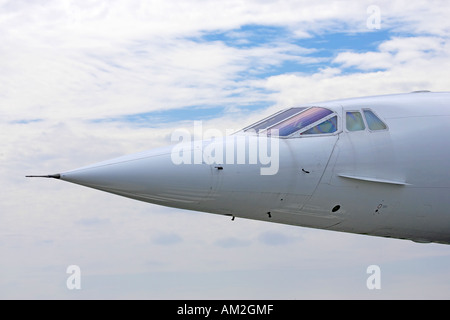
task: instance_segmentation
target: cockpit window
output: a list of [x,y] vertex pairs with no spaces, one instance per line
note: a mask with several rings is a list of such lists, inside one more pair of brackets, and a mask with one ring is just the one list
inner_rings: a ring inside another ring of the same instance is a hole
[[313,127],[305,132],[301,133],[303,135],[313,134],[317,134],[332,133],[337,131],[337,116],[335,116],[323,122],[318,125]]
[[330,110],[322,108],[317,107],[313,107],[301,113],[278,124],[272,127],[268,130],[268,134],[270,134],[272,130],[277,129],[279,132],[279,136],[288,136],[299,130],[308,126],[323,118],[332,113]]
[[255,131],[259,133],[265,133],[268,135],[272,135],[277,129],[279,137],[285,137],[290,136],[299,131],[305,130],[298,135],[309,134],[315,134],[332,133],[337,131],[337,116],[333,116],[333,111],[320,107],[312,107],[308,108],[293,108],[280,112],[253,125],[244,129],[244,131]]
[[365,127],[364,122],[362,116],[360,112],[346,112],[346,127],[348,131],[356,131],[365,130]]
[[369,129],[374,131],[377,130],[383,130],[387,129],[387,128],[386,124],[375,115],[372,111],[367,109],[363,109],[363,112]]
[[268,128],[294,115],[299,113],[308,108],[302,107],[304,108],[292,108],[282,111],[263,120],[245,129],[244,130],[244,131],[253,130],[257,132]]

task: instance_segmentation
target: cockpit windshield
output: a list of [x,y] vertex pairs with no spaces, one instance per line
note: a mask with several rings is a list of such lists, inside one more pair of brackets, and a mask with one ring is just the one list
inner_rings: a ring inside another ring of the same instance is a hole
[[278,136],[282,137],[306,135],[311,134],[315,134],[332,133],[337,131],[337,115],[328,109],[320,107],[305,108],[292,108],[282,111],[255,124],[244,129],[244,132],[253,131],[259,133],[264,133],[268,135],[273,135],[278,130]]
[[291,109],[284,110],[273,115],[257,123],[252,126],[245,129],[245,131],[252,130],[258,132],[262,130],[264,130],[273,126],[274,125],[279,123],[286,119],[303,111],[308,108],[289,108]]

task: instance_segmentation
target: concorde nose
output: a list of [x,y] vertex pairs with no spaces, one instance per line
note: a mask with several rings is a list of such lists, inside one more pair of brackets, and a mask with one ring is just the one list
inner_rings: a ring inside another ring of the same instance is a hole
[[98,163],[77,169],[53,175],[37,176],[28,177],[38,177],[53,178],[139,200],[169,206],[181,206],[181,204],[194,204],[206,200],[211,190],[211,165],[177,164],[172,161],[172,146],[130,155]]

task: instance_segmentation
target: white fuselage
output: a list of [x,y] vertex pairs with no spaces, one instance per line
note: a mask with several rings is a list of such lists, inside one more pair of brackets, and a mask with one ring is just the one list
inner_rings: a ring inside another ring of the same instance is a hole
[[[135,199],[167,206],[300,226],[426,242],[450,243],[450,93],[411,93],[335,101],[307,105],[327,108],[337,114],[337,130],[328,134],[317,134],[292,137],[267,137],[242,131],[226,138],[189,144],[184,150],[196,151],[199,147],[205,150],[234,150],[234,154],[223,155],[221,163],[203,158],[198,163],[173,163],[173,146],[119,158],[61,174],[61,179]],[[365,130],[349,131],[346,118],[347,112],[361,112],[367,108],[374,112],[388,127],[382,130],[370,130],[365,119]],[[277,138],[276,150],[272,144],[270,154],[279,157],[270,163],[250,162],[255,145],[261,145],[262,138],[270,145]],[[261,169],[270,167],[276,171],[263,175]]]

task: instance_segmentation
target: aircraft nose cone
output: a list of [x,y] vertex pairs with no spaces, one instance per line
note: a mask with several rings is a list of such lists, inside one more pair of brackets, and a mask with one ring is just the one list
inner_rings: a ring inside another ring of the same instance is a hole
[[102,162],[60,174],[61,181],[62,180],[90,187],[107,188],[112,190],[124,188],[127,181],[132,180],[136,182],[136,183],[140,181],[140,176],[144,174],[149,170],[145,168],[145,163],[148,163],[148,159],[144,156],[141,157],[137,155],[132,157],[131,156],[119,158]]
[[61,180],[143,201],[159,204],[177,206],[177,203],[182,204],[197,203],[206,199],[211,190],[211,168],[207,165],[174,164],[171,158],[172,147],[155,150],[123,157],[99,163],[60,174]]

